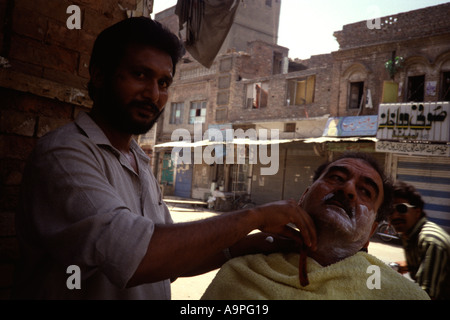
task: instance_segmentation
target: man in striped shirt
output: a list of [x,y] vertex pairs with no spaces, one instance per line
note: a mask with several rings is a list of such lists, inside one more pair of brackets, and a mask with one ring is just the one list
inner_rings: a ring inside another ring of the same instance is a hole
[[389,217],[391,223],[401,236],[406,258],[407,265],[401,265],[399,272],[403,273],[408,271],[413,279],[427,292],[432,299],[450,299],[450,237],[448,233],[436,224],[427,220],[426,214],[423,209],[424,203],[421,196],[413,186],[400,181],[394,184],[394,206],[393,211]]

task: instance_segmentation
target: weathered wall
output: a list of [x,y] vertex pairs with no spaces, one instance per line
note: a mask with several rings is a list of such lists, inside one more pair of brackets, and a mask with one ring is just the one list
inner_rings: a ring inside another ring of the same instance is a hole
[[[20,254],[15,236],[14,219],[15,210],[18,203],[19,191],[25,161],[39,137],[52,130],[72,120],[80,110],[88,110],[92,104],[87,94],[88,68],[91,49],[97,34],[106,27],[126,17],[126,12],[119,7],[131,9],[135,8],[135,0],[122,0],[116,1],[96,0],[7,0],[0,3],[0,56],[6,59],[0,66],[0,299],[7,299],[11,288],[15,263]],[[73,12],[66,12],[69,5],[77,5],[80,9],[81,29],[68,29],[66,22]]]

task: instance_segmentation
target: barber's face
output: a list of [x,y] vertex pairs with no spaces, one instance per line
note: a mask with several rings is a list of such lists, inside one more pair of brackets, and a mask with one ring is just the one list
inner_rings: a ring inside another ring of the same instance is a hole
[[318,246],[334,248],[333,250],[345,250],[336,255],[349,255],[355,253],[367,244],[376,226],[375,220],[377,211],[383,200],[383,184],[380,175],[366,162],[360,159],[346,158],[337,161],[329,165],[319,179],[315,181],[302,197],[300,204],[305,211],[309,213],[315,223],[318,234]]
[[101,108],[104,115],[113,125],[117,130],[131,134],[142,134],[150,130],[162,112],[165,105],[168,99],[168,89],[172,81],[172,73],[173,67],[171,57],[166,53],[153,47],[137,45],[131,45],[127,49],[121,62],[107,84],[103,94],[103,102]]

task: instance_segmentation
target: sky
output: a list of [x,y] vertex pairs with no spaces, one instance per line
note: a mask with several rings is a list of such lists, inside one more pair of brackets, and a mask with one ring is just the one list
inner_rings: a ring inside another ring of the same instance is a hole
[[[333,34],[336,31],[342,30],[342,26],[348,24],[361,21],[378,18],[449,2],[450,1],[428,0],[317,0],[282,0],[278,38],[278,45],[289,48],[289,57],[294,58],[307,59],[312,55],[329,53],[338,50],[339,46]],[[162,11],[176,4],[178,0],[154,0],[154,14]]]

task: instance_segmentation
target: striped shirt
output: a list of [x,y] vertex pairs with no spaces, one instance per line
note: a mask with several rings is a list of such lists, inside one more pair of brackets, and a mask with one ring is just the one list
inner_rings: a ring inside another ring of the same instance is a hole
[[403,241],[408,268],[412,278],[434,299],[450,299],[450,237],[448,233],[436,224],[429,221],[425,218],[420,219],[412,230]]

